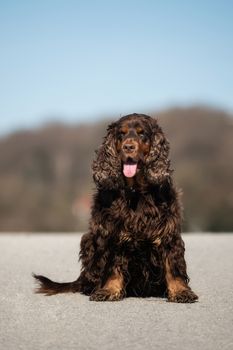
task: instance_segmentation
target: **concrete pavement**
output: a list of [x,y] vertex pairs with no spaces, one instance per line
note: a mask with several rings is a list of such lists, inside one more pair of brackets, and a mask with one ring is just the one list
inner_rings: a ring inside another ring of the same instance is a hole
[[0,234],[0,349],[12,350],[21,349],[65,349],[89,350],[102,349],[110,350],[127,349],[137,350],[141,349],[188,350],[192,349],[229,350],[233,348],[233,235],[229,234],[214,235],[208,234],[191,234],[183,236],[186,244],[186,257],[192,288],[199,296],[199,302],[194,304],[181,304],[167,303],[165,299],[149,298],[145,299],[135,298],[129,298],[119,302],[89,302],[88,297],[78,294],[68,294],[46,297],[32,293],[35,285],[31,276],[32,272],[43,274],[57,281],[70,281],[76,279],[79,273],[78,255],[80,235],[76,234],[56,234],[52,235],[36,234]]

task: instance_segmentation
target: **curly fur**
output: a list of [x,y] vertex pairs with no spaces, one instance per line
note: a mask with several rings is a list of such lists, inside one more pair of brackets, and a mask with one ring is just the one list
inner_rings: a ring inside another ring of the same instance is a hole
[[[108,127],[106,136],[103,143],[97,152],[97,156],[93,163],[93,177],[96,184],[97,188],[112,189],[119,189],[125,187],[123,176],[121,172],[121,162],[115,146],[116,132],[117,123],[115,122]],[[171,174],[170,166],[170,162],[168,158],[169,148],[169,144],[156,120],[146,115],[140,115],[150,127],[153,136],[151,142],[151,149],[146,161],[146,165],[144,169],[144,175],[149,184],[158,184],[169,178]],[[131,117],[135,118],[135,114],[121,118],[121,122]]]
[[[94,196],[89,231],[81,237],[80,258],[82,265],[81,273],[77,280],[71,283],[56,283],[42,276],[33,275],[41,284],[37,291],[48,295],[65,292],[80,292],[90,296],[90,300],[119,300],[126,296],[167,296],[169,301],[178,302],[195,302],[197,298],[188,285],[189,279],[186,270],[184,255],[185,248],[181,235],[182,212],[179,193],[173,184],[169,158],[169,144],[156,120],[146,115],[133,114],[122,118],[108,127],[106,136],[102,144],[96,153],[96,157],[93,163],[93,176],[97,190]],[[126,183],[122,170],[121,160],[116,147],[117,129],[120,123],[130,121],[139,120],[143,126],[150,131],[150,149],[140,173],[141,175],[134,188],[130,188]]]

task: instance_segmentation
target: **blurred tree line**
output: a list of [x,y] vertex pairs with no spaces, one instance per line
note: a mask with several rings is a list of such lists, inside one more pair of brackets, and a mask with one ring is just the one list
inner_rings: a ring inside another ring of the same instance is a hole
[[[92,124],[70,126],[59,124],[52,124],[36,130],[26,131],[20,131],[0,139],[0,231],[4,232],[13,231],[44,231],[48,232],[57,231],[82,231],[87,229],[94,184],[92,183],[91,164],[94,154],[94,150],[101,144],[106,128],[110,120]],[[232,187],[233,173],[233,118],[225,112],[201,107],[194,107],[183,109],[171,109],[152,116],[158,117],[159,123],[163,128],[171,144],[171,159],[176,183],[183,189],[184,219],[184,231],[233,231],[233,191]]]

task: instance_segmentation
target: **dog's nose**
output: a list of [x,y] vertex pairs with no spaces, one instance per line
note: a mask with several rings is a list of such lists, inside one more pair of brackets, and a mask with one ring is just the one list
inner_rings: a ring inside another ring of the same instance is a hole
[[123,150],[129,153],[133,152],[134,150],[135,152],[136,146],[134,144],[130,143],[126,144],[123,145]]

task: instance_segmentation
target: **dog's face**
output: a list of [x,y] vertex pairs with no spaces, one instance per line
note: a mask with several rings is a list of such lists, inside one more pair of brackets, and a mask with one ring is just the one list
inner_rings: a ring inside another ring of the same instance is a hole
[[[123,117],[119,120],[109,125],[106,135],[102,144],[97,152],[97,156],[93,163],[93,177],[98,188],[113,189],[125,188],[125,179],[136,177],[137,182],[144,185],[156,185],[162,183],[168,179],[171,173],[170,166],[170,162],[168,158],[169,150],[169,144],[160,126],[158,125],[157,120],[147,115],[134,113]],[[132,183],[131,179],[126,183]]]
[[116,133],[116,147],[121,159],[122,164],[122,168],[124,176],[129,178],[134,177],[139,170],[143,167],[145,160],[148,155],[150,151],[151,143],[152,131],[150,125],[146,119],[142,117],[134,117],[130,117],[122,118],[120,122],[118,123]]

